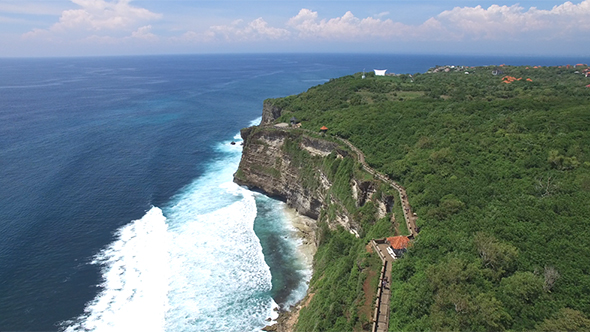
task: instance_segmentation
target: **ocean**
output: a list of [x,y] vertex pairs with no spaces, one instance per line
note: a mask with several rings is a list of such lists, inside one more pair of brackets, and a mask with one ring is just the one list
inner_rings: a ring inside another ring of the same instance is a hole
[[259,122],[263,99],[295,94],[339,76],[379,68],[398,73],[420,73],[437,64],[476,65],[505,64],[550,65],[584,62],[584,59],[552,58],[523,58],[337,54],[253,54],[245,55],[206,55],[76,58],[0,59],[0,330],[123,331],[256,331],[277,315],[273,308],[287,308],[305,295],[312,268],[298,250],[302,243],[286,215],[285,204],[233,184],[232,178],[241,157],[239,129]]

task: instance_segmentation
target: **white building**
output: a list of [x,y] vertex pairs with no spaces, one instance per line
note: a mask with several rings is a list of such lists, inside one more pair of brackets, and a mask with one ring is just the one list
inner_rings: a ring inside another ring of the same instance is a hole
[[385,76],[386,70],[388,69],[383,70],[379,70],[375,69],[374,72],[375,72],[375,76]]

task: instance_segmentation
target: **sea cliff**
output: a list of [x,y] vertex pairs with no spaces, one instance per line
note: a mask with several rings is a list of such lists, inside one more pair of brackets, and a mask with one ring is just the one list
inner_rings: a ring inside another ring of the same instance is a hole
[[[362,226],[355,216],[356,208],[364,206],[366,202],[373,200],[376,207],[376,218],[382,218],[391,212],[394,196],[380,193],[379,197],[374,196],[382,182],[368,177],[355,167],[355,158],[349,150],[335,142],[311,136],[303,131],[295,129],[280,129],[270,126],[259,126],[242,129],[241,133],[244,143],[243,153],[239,168],[234,177],[234,182],[283,201],[298,212],[319,222],[324,221],[333,229],[340,226],[356,236],[362,231]],[[350,172],[342,172],[345,178],[334,176],[340,166],[350,168]],[[343,179],[346,187],[342,188]],[[359,179],[362,175],[366,179]]]
[[[362,223],[368,220],[372,223],[380,219],[386,220],[386,224],[393,225],[390,221],[395,221],[392,211],[395,196],[393,191],[384,189],[388,186],[364,172],[357,162],[357,157],[348,147],[337,141],[319,134],[295,128],[276,128],[272,123],[281,115],[281,110],[266,102],[263,108],[263,119],[261,125],[243,129],[241,133],[244,143],[242,158],[238,169],[234,176],[234,182],[283,201],[300,214],[310,218],[304,236],[305,240],[320,246],[325,233],[336,229],[344,230],[358,238],[363,236],[366,230]],[[282,308],[291,312],[283,312],[276,325],[271,328],[278,331],[291,331],[301,308],[311,299],[312,286],[307,298],[294,308]]]

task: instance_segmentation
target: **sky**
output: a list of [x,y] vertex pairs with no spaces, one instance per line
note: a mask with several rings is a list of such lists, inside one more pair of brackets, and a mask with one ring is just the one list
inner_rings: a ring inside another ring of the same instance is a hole
[[374,53],[419,54],[510,55],[535,56],[590,56],[590,0],[576,2],[545,0],[502,1],[446,0],[423,1],[411,0],[347,1],[235,0],[231,1],[215,0],[202,1],[184,0],[0,0],[0,57],[92,56],[113,55],[186,54],[215,53]]

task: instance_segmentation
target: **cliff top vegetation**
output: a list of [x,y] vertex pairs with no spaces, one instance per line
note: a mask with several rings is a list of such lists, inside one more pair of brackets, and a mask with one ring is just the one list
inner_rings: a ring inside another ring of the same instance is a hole
[[391,77],[376,77],[370,74],[363,80],[360,73],[335,79],[297,95],[267,101],[282,110],[277,122],[288,122],[293,115],[300,120],[303,128],[315,130],[327,125],[328,133],[348,139],[365,153],[367,162],[405,187],[411,204],[418,215],[419,235],[405,257],[394,263],[390,331],[407,330],[549,330],[558,325],[563,330],[589,329],[590,305],[590,90],[590,80],[584,74],[585,67],[519,67],[503,66],[470,68]]

